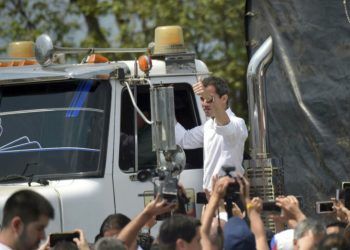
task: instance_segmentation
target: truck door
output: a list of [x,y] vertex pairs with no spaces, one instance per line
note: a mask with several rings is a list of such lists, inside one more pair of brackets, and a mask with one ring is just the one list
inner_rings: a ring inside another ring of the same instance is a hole
[[[138,194],[153,193],[153,184],[149,181],[142,182],[138,177],[139,171],[150,172],[157,167],[156,153],[152,151],[152,131],[151,126],[144,122],[141,118],[135,111],[126,88],[121,90],[120,124],[119,129],[120,135],[116,140],[116,147],[119,147],[119,154],[118,165],[114,167],[114,182],[116,197],[116,211],[127,215],[133,217],[140,212],[143,208],[153,197],[149,196],[142,197]],[[174,83],[175,110],[176,118],[185,128],[189,129],[201,124],[191,85],[186,83]],[[186,188],[191,199],[192,211],[194,208],[194,200],[195,192],[201,191],[202,187],[203,150],[201,148],[193,150],[186,150],[186,165],[185,169],[180,176],[180,181]],[[149,90],[149,86],[144,85],[134,86],[132,88],[135,99],[140,109],[148,119],[151,119]]]

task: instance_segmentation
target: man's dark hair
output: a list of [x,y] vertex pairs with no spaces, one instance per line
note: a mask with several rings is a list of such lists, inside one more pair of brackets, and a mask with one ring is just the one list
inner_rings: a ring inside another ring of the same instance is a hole
[[60,241],[56,243],[54,247],[51,248],[51,250],[79,250],[79,249],[75,243],[70,241]]
[[39,194],[33,191],[29,190],[22,190],[16,192],[10,196],[6,202],[4,207],[3,214],[2,226],[7,227],[10,223],[13,218],[17,216],[22,220],[25,225],[31,222],[38,220],[41,215],[45,215],[52,219],[54,218],[54,210],[52,206],[46,198]]
[[114,229],[120,230],[124,228],[130,221],[130,218],[129,218],[123,214],[119,213],[115,214],[112,214],[108,216],[107,217],[103,222],[100,228],[100,232],[99,233],[95,238],[95,242],[96,242],[101,238],[102,238],[104,234],[107,230]]
[[322,250],[332,250],[334,249],[339,250],[346,250],[350,249],[350,244],[349,239],[347,239],[344,235],[338,234],[331,234],[324,237],[319,244],[319,245],[317,249]]
[[96,250],[125,250],[127,249],[121,241],[113,237],[103,237],[96,242],[95,247]]
[[159,235],[159,249],[168,249],[166,250],[176,249],[176,242],[178,239],[182,239],[189,243],[191,242],[196,235],[197,232],[197,228],[201,225],[200,221],[194,218],[179,214],[170,217],[163,222],[160,228]]
[[211,76],[202,80],[204,87],[207,87],[211,85],[215,87],[216,91],[217,94],[221,97],[226,94],[229,96],[230,92],[230,90],[227,82],[223,79],[218,77],[212,76]]

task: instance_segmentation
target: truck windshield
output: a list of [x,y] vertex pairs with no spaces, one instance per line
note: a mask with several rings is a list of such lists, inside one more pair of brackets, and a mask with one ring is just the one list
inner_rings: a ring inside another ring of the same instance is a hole
[[102,173],[105,160],[106,144],[107,137],[111,87],[108,81],[80,80],[69,81],[37,83],[17,85],[10,85],[0,86],[0,177],[14,175],[31,176],[35,175],[57,178],[66,178],[73,175],[79,176],[98,175]]

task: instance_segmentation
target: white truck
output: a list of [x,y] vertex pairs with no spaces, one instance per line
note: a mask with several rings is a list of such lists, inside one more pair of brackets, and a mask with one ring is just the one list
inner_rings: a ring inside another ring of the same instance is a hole
[[[154,188],[149,175],[151,171],[160,167],[164,162],[163,151],[152,151],[152,134],[148,133],[151,126],[144,123],[134,106],[133,101],[148,120],[154,120],[154,110],[150,110],[150,92],[150,88],[172,86],[174,101],[166,98],[166,102],[172,101],[176,118],[187,129],[200,125],[205,118],[200,107],[200,99],[193,94],[191,85],[197,82],[198,78],[207,76],[209,72],[205,64],[184,49],[183,38],[176,36],[182,32],[169,32],[163,40],[156,37],[150,69],[148,57],[143,57],[139,60],[109,61],[93,53],[100,52],[125,53],[134,55],[145,50],[131,49],[75,49],[59,48],[52,45],[48,36],[42,36],[35,45],[38,64],[27,58],[16,58],[1,60],[0,79],[0,213],[7,198],[14,192],[21,189],[33,189],[49,199],[55,210],[55,219],[50,222],[47,233],[65,231],[81,228],[86,234],[88,241],[92,242],[104,218],[111,213],[123,213],[132,218],[143,209],[144,205],[151,199]],[[180,181],[185,187],[190,200],[188,207],[188,213],[200,215],[200,211],[195,209],[195,195],[202,190],[202,149],[185,150],[186,162],[180,175]],[[87,52],[87,56],[80,64],[53,64],[54,57],[58,54]],[[174,119],[170,114],[168,120],[170,126]],[[164,33],[168,32],[166,27],[162,27]],[[132,94],[134,98],[130,98],[129,89]]]

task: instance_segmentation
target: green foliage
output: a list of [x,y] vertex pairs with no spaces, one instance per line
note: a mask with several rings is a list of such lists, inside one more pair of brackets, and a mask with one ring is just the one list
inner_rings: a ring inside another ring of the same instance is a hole
[[[247,62],[245,46],[244,21],[245,0],[181,0],[177,1],[163,0],[149,0],[145,1],[129,0],[67,0],[63,1],[45,0],[7,0],[0,3],[0,24],[2,28],[0,34],[2,41],[8,42],[16,40],[34,40],[40,33],[48,33],[53,39],[57,45],[76,45],[84,47],[109,47],[113,46],[124,47],[145,47],[154,40],[154,28],[163,25],[179,25],[183,27],[185,42],[189,50],[194,51],[199,59],[203,60],[208,66],[212,73],[227,79],[233,91],[233,108],[238,115],[246,117],[245,73]],[[110,21],[102,23],[100,18],[108,16]],[[118,30],[113,37],[113,29]]]

